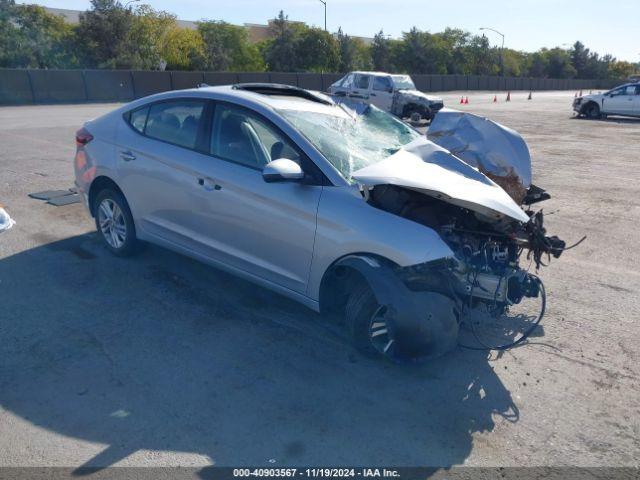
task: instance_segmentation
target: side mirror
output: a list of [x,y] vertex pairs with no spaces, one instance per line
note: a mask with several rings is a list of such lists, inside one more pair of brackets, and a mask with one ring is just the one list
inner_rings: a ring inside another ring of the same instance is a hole
[[305,175],[301,167],[295,162],[289,159],[281,158],[268,163],[263,169],[262,173],[264,181],[268,183],[281,182],[298,182],[304,179]]

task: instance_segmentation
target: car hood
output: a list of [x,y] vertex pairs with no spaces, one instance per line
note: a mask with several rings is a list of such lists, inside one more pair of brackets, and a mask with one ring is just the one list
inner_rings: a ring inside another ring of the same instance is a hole
[[402,89],[397,92],[403,97],[410,98],[414,98],[418,99],[425,100],[431,103],[441,103],[443,102],[442,98],[437,97],[428,95],[422,92],[417,90],[406,89]]
[[438,114],[432,122],[427,133],[428,139],[446,149],[470,165],[477,168],[484,173],[488,173],[498,177],[515,177],[525,189],[530,187],[532,179],[531,155],[528,148],[522,136],[512,129],[483,117],[466,112],[444,108]]
[[600,93],[596,94],[590,94],[579,97],[582,101],[589,100],[598,101],[603,98],[604,94]]
[[495,220],[502,220],[505,216],[524,223],[529,222],[529,217],[503,189],[479,171],[458,158],[447,150],[424,138],[420,138],[408,144],[386,159],[358,170],[352,174],[352,179],[365,186],[372,187],[376,185],[389,184],[409,188],[458,206],[463,207]]

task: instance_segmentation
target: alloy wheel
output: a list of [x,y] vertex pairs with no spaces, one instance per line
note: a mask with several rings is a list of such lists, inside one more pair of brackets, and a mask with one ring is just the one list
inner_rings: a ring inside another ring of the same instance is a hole
[[115,201],[109,198],[105,198],[99,205],[98,214],[98,221],[100,228],[105,240],[113,249],[119,249],[125,244],[127,236],[127,229],[124,215],[121,209]]

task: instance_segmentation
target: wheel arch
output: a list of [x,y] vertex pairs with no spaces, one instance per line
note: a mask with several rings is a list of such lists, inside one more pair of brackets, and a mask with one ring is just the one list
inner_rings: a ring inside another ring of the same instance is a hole
[[602,110],[601,106],[597,101],[593,100],[589,100],[581,106],[580,113],[586,115],[588,109],[591,105],[595,105],[600,111]]
[[111,178],[105,175],[100,175],[95,178],[92,182],[89,189],[88,196],[88,204],[89,210],[92,216],[95,216],[94,206],[95,200],[99,193],[105,189],[109,188],[114,190],[124,196],[124,194],[116,182]]
[[[349,295],[352,290],[363,282],[367,284],[373,289],[371,282],[367,275],[367,266],[372,268],[377,263],[393,268],[397,267],[397,264],[389,259],[379,255],[367,252],[358,252],[344,255],[333,262],[325,271],[320,282],[319,295],[319,309],[322,314],[337,312],[341,310],[346,304]],[[357,263],[353,262],[357,259]]]

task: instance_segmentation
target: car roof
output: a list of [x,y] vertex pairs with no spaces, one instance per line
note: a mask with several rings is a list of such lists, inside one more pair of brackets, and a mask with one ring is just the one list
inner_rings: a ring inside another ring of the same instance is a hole
[[256,102],[276,110],[289,110],[322,113],[341,116],[345,113],[330,97],[322,92],[278,84],[259,83],[254,84],[239,84],[219,86],[204,86],[190,90],[204,93],[209,92],[213,94],[222,94],[226,97],[234,97]]

